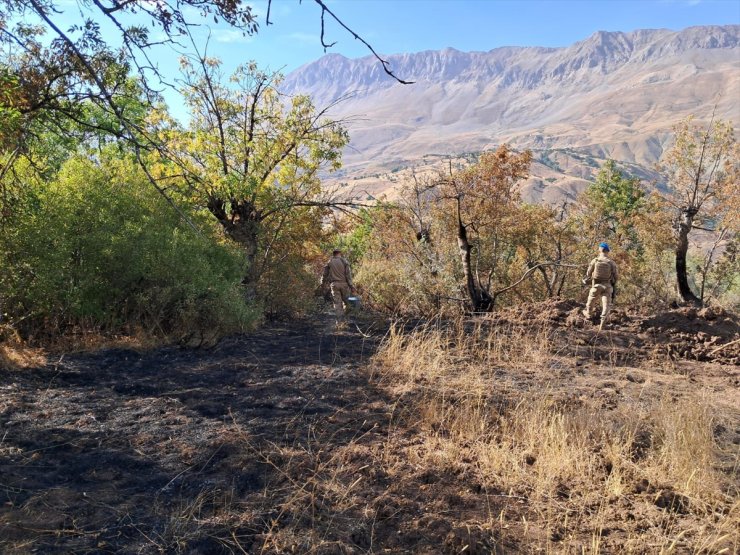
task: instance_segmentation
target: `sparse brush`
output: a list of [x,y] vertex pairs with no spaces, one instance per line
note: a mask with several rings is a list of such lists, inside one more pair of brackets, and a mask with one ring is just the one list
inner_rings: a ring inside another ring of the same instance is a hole
[[650,472],[658,480],[671,484],[678,491],[697,501],[708,502],[721,491],[720,478],[714,467],[717,463],[717,447],[712,432],[714,420],[711,407],[701,398],[675,400],[663,399],[653,410],[651,416],[653,427],[652,439],[653,443]]
[[[656,522],[624,546],[627,552],[644,553],[648,534],[656,552],[720,552],[738,544],[732,523],[737,524],[737,504],[732,505],[727,476],[718,471],[718,449],[713,435],[714,413],[707,401],[697,396],[622,404],[615,410],[587,400],[571,398],[566,387],[553,381],[551,369],[559,364],[558,344],[548,328],[532,329],[483,321],[472,322],[461,319],[453,322],[436,321],[407,332],[399,325],[392,328],[375,358],[375,374],[403,399],[400,419],[426,432],[427,449],[417,463],[432,468],[453,467],[462,455],[473,461],[486,491],[502,491],[528,501],[525,534],[533,533],[530,522],[534,515],[556,540],[543,541],[548,552],[575,550],[598,554],[616,512],[613,504],[620,500],[629,507],[641,503]],[[564,538],[576,539],[578,532],[590,534],[590,543],[570,543]],[[684,514],[694,515],[693,525],[681,519]],[[505,519],[503,511],[492,519]]]

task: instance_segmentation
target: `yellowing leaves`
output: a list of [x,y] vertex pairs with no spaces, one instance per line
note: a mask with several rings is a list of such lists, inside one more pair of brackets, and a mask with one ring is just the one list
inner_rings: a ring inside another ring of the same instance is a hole
[[294,271],[302,266],[306,257],[317,256],[316,247],[322,234],[321,221],[325,206],[318,172],[337,169],[341,163],[341,151],[349,139],[340,122],[327,119],[325,111],[316,110],[308,96],[285,97],[278,91],[281,75],[261,71],[252,63],[240,67],[227,80],[217,59],[183,60],[182,93],[190,110],[190,121],[187,128],[162,118],[156,128],[163,145],[157,175],[177,188],[191,202],[206,208],[221,225],[226,234],[244,250],[247,268],[244,282],[252,294],[265,294],[260,285],[260,279],[272,280],[276,263],[285,264]]

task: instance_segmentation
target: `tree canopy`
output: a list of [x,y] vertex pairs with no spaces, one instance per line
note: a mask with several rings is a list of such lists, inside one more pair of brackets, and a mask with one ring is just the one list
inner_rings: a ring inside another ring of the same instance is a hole
[[686,118],[674,128],[675,137],[674,144],[665,154],[659,166],[667,181],[669,189],[663,198],[673,208],[675,239],[675,266],[678,291],[684,301],[700,304],[702,300],[692,289],[688,280],[687,266],[688,236],[694,228],[718,232],[723,226],[734,226],[737,233],[738,211],[738,197],[740,193],[740,183],[737,178],[740,159],[733,127],[730,123],[714,119],[706,126],[697,125],[692,118]]

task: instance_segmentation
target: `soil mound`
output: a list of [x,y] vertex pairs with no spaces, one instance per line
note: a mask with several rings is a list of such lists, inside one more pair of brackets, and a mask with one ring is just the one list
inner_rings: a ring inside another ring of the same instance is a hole
[[572,313],[582,309],[582,305],[571,299],[552,298],[541,302],[523,304],[516,307],[505,308],[491,315],[491,319],[496,322],[524,326],[531,326],[554,325],[564,324]]
[[702,333],[723,338],[737,337],[740,332],[740,321],[737,315],[732,314],[721,308],[708,307],[701,309],[684,307],[656,314],[642,320],[640,324],[640,328],[672,333]]
[[[725,364],[740,364],[740,317],[721,308],[707,307],[702,309],[684,307],[650,314],[635,312],[628,309],[616,308],[611,312],[608,325],[604,332],[617,342],[643,349],[640,355],[658,352],[673,360],[689,360],[719,362]],[[582,314],[583,304],[570,299],[555,298],[501,310],[489,316],[494,325],[539,328],[545,327],[558,330],[560,334],[577,344],[583,340],[575,330],[591,331],[597,329],[598,317],[588,320]],[[576,328],[569,333],[568,328]]]
[[720,308],[708,307],[703,309],[689,308],[681,308],[659,313],[641,320],[637,323],[639,330],[652,336],[656,344],[662,344],[671,358],[681,358],[693,360],[721,362],[727,364],[740,364],[740,317]]

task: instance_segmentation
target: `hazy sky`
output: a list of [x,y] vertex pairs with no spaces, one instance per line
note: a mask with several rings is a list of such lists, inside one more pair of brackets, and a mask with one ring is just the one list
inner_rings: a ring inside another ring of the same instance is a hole
[[[450,47],[465,51],[476,50],[485,51],[501,46],[565,46],[587,37],[598,30],[627,31],[643,28],[667,28],[676,30],[695,25],[718,24],[740,24],[740,0],[569,0],[329,0],[326,5],[381,53],[412,52]],[[262,25],[257,35],[245,38],[232,31],[216,28],[212,29],[211,52],[229,63],[253,59],[273,69],[283,68],[286,72],[323,55],[320,43],[320,8],[312,0],[273,0],[270,27]],[[367,49],[327,18],[326,41],[338,43],[329,51],[352,57],[368,55]],[[262,1],[252,2],[263,23],[267,3]]]

